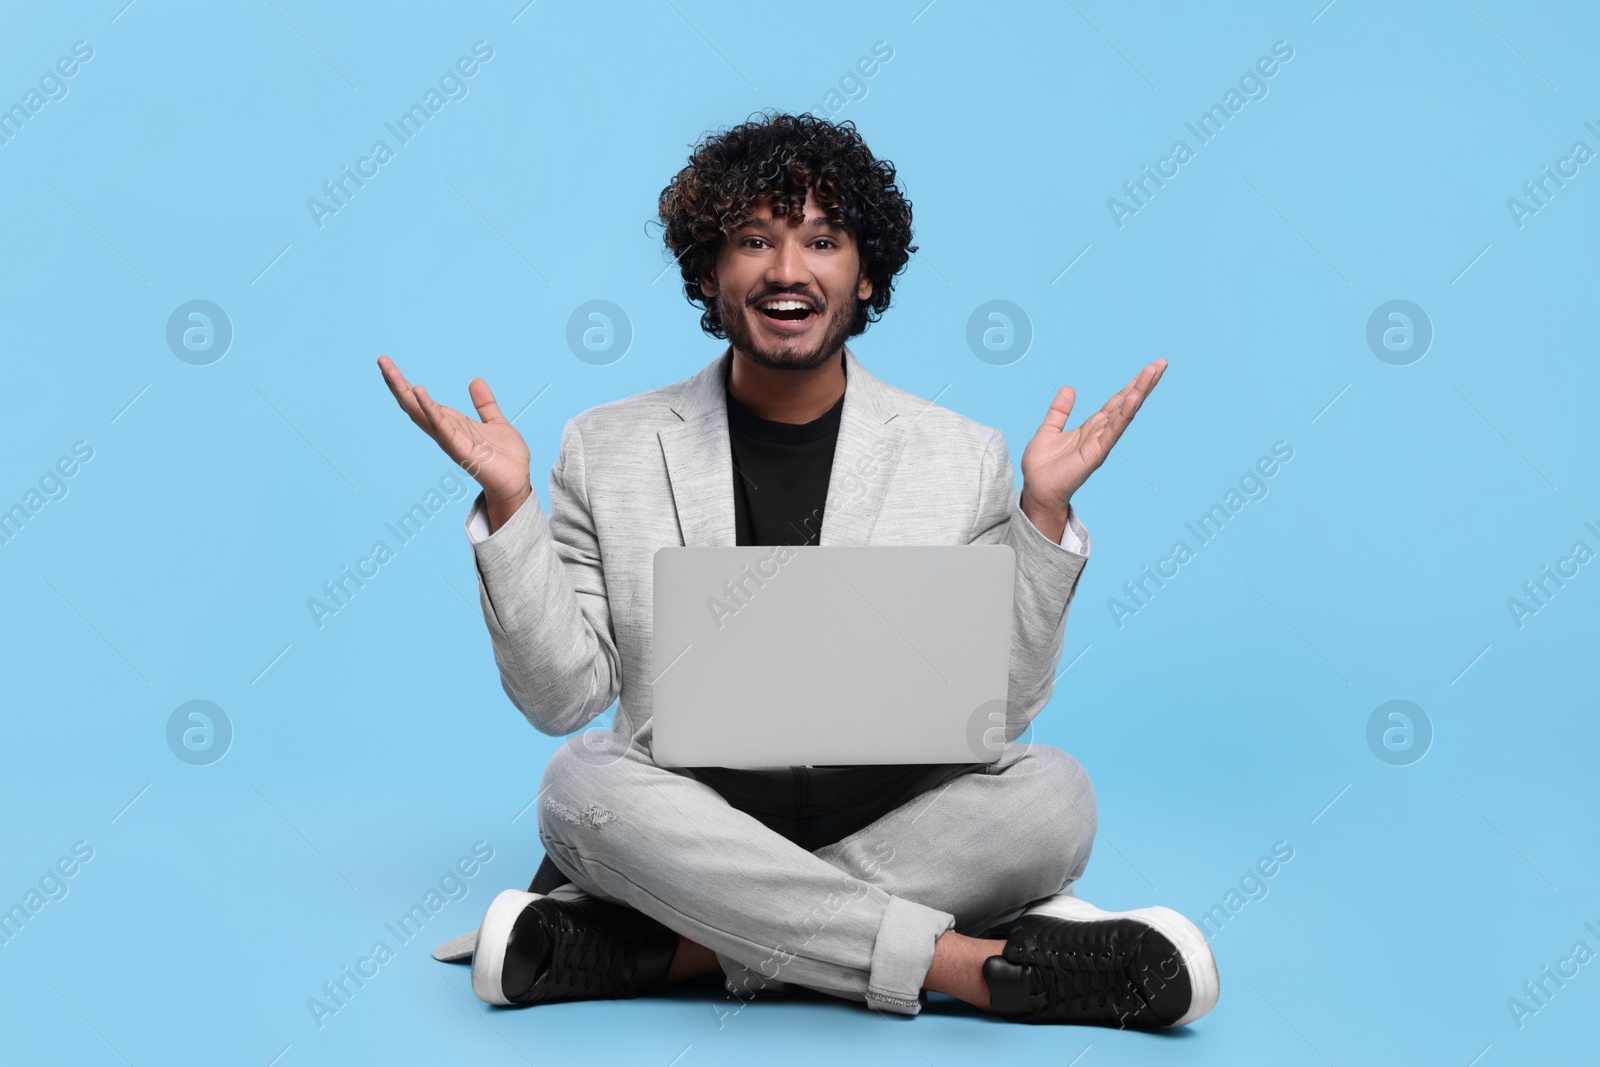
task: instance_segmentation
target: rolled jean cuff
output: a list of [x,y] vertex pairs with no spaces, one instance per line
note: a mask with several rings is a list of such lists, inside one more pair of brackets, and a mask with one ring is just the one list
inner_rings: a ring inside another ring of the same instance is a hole
[[954,916],[899,897],[891,897],[880,925],[871,957],[869,982],[865,997],[867,1005],[881,1010],[913,1016],[921,1010],[921,989],[932,961],[935,943],[939,936],[955,926]]

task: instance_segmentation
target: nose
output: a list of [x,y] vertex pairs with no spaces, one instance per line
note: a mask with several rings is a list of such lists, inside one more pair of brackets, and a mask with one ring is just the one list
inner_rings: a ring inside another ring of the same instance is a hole
[[776,287],[790,287],[809,277],[809,270],[806,264],[802,243],[796,240],[783,240],[779,244],[769,263],[766,282]]

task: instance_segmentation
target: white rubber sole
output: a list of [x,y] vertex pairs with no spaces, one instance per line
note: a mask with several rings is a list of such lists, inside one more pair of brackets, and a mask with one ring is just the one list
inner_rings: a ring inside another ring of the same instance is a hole
[[1169,908],[1158,906],[1123,912],[1104,911],[1073,896],[1061,895],[1026,910],[1023,914],[1041,914],[1074,921],[1090,921],[1119,918],[1136,920],[1151,926],[1168,939],[1179,950],[1191,983],[1191,1004],[1189,1010],[1170,1026],[1175,1027],[1186,1025],[1209,1012],[1215,1005],[1219,994],[1220,980],[1214,957],[1201,931],[1183,915]]
[[472,985],[474,993],[487,1003],[508,1006],[512,1003],[503,992],[502,975],[506,946],[516,920],[528,905],[540,899],[542,895],[514,889],[505,889],[490,902],[478,931],[472,963]]

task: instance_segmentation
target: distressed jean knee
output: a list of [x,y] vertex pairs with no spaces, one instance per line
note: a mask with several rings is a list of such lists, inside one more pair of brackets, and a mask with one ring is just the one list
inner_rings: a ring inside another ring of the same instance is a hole
[[630,747],[627,741],[608,731],[586,731],[572,736],[551,757],[542,779],[537,816],[541,835],[567,842],[576,848],[579,843],[573,836],[574,831],[602,831],[620,818],[607,799],[612,793],[611,778],[626,771],[625,758]]

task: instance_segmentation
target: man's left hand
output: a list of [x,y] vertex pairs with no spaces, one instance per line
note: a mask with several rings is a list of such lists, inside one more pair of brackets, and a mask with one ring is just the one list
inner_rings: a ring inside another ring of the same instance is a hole
[[1079,426],[1069,431],[1064,429],[1077,397],[1072,386],[1063,386],[1056,395],[1042,424],[1025,448],[1021,460],[1023,483],[1019,508],[1043,534],[1058,543],[1065,528],[1071,496],[1103,462],[1167,367],[1166,359],[1156,359]]

